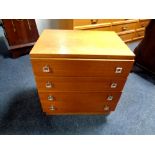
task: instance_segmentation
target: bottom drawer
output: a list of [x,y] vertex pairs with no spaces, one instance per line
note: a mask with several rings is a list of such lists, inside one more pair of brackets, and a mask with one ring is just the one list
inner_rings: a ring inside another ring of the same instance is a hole
[[68,114],[81,113],[85,114],[94,113],[109,113],[110,111],[114,111],[121,94],[121,92],[114,92],[110,93],[106,92],[102,93],[99,92],[95,93],[85,93],[87,92],[81,93],[64,92],[66,93],[59,92],[55,93],[51,92],[53,93],[41,93],[39,94],[43,110],[45,112],[52,114]]

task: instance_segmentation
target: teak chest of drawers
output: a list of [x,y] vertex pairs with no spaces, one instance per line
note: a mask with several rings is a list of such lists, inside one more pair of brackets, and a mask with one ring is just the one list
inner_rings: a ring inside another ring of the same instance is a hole
[[63,19],[64,20],[60,19],[56,20],[58,21],[59,28],[64,29],[84,30],[99,31],[115,31],[125,43],[126,43],[144,38],[145,29],[150,21],[150,19]]
[[30,53],[31,60],[39,95],[43,111],[50,115],[63,114],[106,114],[114,111],[121,95],[122,91],[128,75],[132,67],[134,60],[134,54],[130,50],[115,32],[111,31],[93,31],[71,30],[44,30],[40,37],[33,48]]

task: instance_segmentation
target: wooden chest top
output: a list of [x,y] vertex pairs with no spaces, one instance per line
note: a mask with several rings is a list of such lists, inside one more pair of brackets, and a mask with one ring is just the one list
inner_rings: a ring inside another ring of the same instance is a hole
[[134,55],[133,53],[128,47],[120,38],[115,32],[111,31],[94,31],[72,30],[56,30],[46,29],[48,30],[44,30],[33,48],[30,53],[31,58],[36,58],[40,57],[47,58],[87,58],[96,59],[100,58],[105,59],[133,59]]

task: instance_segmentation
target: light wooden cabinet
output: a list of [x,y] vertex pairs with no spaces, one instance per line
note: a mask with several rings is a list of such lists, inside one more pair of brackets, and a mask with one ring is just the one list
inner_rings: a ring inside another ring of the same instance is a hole
[[39,39],[31,51],[30,54],[31,61],[41,103],[43,112],[49,115],[76,114],[107,114],[115,110],[122,93],[125,82],[134,62],[134,55],[132,51],[125,45],[117,34],[117,33],[109,31],[94,31],[72,30],[45,30],[41,35]]
[[[121,37],[124,42],[128,42],[140,39],[142,39],[144,36],[145,27],[147,26],[150,20],[148,19],[70,19],[70,29],[79,30],[87,30],[104,31],[113,31],[117,32],[117,34]],[[65,24],[65,20],[63,25],[67,25],[67,20]]]

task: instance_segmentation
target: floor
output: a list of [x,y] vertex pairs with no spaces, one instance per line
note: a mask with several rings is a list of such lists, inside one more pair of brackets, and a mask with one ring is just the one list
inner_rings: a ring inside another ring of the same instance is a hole
[[[148,74],[138,68],[134,67],[133,72],[129,76],[126,84],[123,90],[124,92],[122,95],[118,105],[116,111],[107,116],[101,115],[91,116],[93,115],[78,116],[74,115],[66,116],[46,116],[42,113],[37,91],[35,83],[31,65],[29,55],[22,56],[16,59],[11,59],[5,44],[1,29],[0,30],[0,134],[9,135],[7,134],[26,135],[41,135],[64,135],[68,134],[85,135],[116,135],[155,134],[155,78]],[[139,42],[135,42],[128,45],[132,50],[136,47]]]

